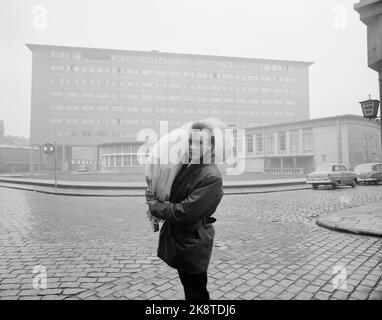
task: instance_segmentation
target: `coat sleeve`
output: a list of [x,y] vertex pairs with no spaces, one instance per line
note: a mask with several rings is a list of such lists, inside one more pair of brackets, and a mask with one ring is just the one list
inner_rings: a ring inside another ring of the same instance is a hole
[[171,203],[168,209],[165,213],[166,220],[171,221],[171,223],[180,224],[192,224],[197,222],[201,216],[205,215],[206,213],[211,214],[215,211],[223,196],[222,181],[221,177],[210,176],[202,182],[203,183],[192,191],[187,198],[179,203]]

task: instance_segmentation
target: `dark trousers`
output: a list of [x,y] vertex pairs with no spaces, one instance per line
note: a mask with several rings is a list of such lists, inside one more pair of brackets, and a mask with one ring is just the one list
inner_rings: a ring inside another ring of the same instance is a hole
[[184,288],[185,298],[187,300],[210,300],[209,293],[207,290],[207,272],[200,273],[196,274],[186,273],[178,270],[179,277]]

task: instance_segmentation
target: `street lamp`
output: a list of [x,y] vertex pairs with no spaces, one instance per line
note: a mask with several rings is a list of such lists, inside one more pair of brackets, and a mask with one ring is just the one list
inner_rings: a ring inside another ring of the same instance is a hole
[[[360,102],[364,118],[368,118],[369,120],[378,118],[378,111],[380,102],[379,100],[371,99],[369,94],[369,99]],[[381,110],[381,114],[379,118],[379,120],[381,124],[381,153],[380,157],[382,162],[382,107]]]
[[[371,99],[369,94],[369,99],[360,102],[364,118],[368,118],[369,120],[378,118],[378,110],[380,102],[380,101],[373,99]],[[382,107],[381,109],[381,117],[380,115],[379,120],[381,123],[381,154],[380,156],[382,161],[382,112]]]
[[374,99],[371,99],[369,94],[369,99],[364,101],[359,102],[361,105],[363,113],[363,115],[365,118],[369,118],[369,120],[377,118],[378,111],[379,105],[379,101]]

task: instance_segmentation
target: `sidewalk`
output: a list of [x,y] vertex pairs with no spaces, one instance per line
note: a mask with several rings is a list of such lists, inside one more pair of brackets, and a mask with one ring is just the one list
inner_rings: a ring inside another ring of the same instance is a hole
[[[111,188],[105,189],[99,189],[75,188],[63,187],[56,188],[50,185],[39,185],[15,183],[0,182],[0,187],[37,192],[41,193],[58,195],[71,196],[113,197],[135,197],[144,196],[143,188],[131,189],[120,189],[122,188],[115,189]],[[224,195],[243,194],[248,194],[267,193],[300,190],[310,189],[311,188],[304,184],[302,185],[295,185],[273,186],[270,185],[263,187],[258,186],[254,188],[246,188],[244,187],[240,188],[236,187],[232,188],[228,187],[224,187]]]
[[323,215],[317,218],[316,223],[320,226],[334,230],[372,236],[382,237],[382,203],[380,202],[354,208],[342,210],[336,213]]

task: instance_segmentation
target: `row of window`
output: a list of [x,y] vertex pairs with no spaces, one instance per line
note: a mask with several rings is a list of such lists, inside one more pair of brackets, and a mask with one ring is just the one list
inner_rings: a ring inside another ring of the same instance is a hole
[[143,82],[123,80],[95,79],[64,78],[62,77],[51,77],[51,84],[68,85],[99,86],[105,87],[110,86],[116,87],[116,86],[140,88],[170,89],[202,90],[221,91],[251,92],[276,93],[295,94],[295,88],[280,88],[266,87],[244,86],[220,85],[213,85],[189,83],[177,83],[155,82]]
[[93,161],[92,160],[84,159],[72,159],[72,165],[92,165],[93,163]]
[[[181,58],[172,58],[164,57],[153,51],[152,56],[144,55],[138,56],[117,54],[89,53],[91,52],[82,55],[84,60],[93,60],[95,61],[100,60],[104,61],[107,60],[115,62],[131,63],[180,65],[187,66],[185,65],[204,67],[227,68],[246,69],[272,71],[295,71],[295,66],[290,64],[260,63],[252,61],[248,62],[240,61],[224,61],[217,59],[203,59]],[[81,55],[79,52],[69,51],[51,51],[50,56],[53,59],[72,59],[76,60],[81,59]]]
[[214,72],[204,72],[184,71],[164,70],[142,69],[116,67],[96,66],[86,65],[88,66],[70,65],[51,65],[51,71],[66,71],[100,73],[110,73],[117,74],[153,76],[178,77],[189,78],[212,79],[237,80],[266,81],[291,82],[295,82],[295,77],[291,76],[269,75],[260,75],[238,74],[230,74]]
[[70,98],[82,98],[86,99],[90,98],[103,99],[128,100],[155,101],[171,101],[194,102],[224,103],[254,104],[264,104],[268,105],[270,104],[283,105],[281,104],[290,105],[295,105],[295,101],[289,99],[285,100],[277,99],[272,100],[270,99],[244,98],[220,97],[208,96],[189,96],[169,95],[171,96],[163,95],[135,94],[129,93],[107,93],[109,92],[101,93],[86,92],[64,91],[51,91],[51,97]]
[[[210,109],[189,108],[155,107],[145,107],[123,106],[105,106],[97,105],[99,106],[87,105],[64,105],[54,104],[50,106],[50,110],[57,111],[88,111],[109,112],[138,113],[160,113],[183,114],[181,113],[190,114],[194,113],[201,114],[205,114],[212,113],[210,114],[239,115],[268,115],[264,113],[269,111],[249,110],[243,110],[221,109]],[[295,113],[294,112],[281,111],[277,112],[274,112],[274,115],[279,116],[287,115],[288,116],[293,115],[294,117]],[[263,104],[267,104],[263,99]]]
[[[126,119],[102,118],[65,118],[53,117],[48,121],[52,124],[74,124],[97,125],[159,125],[160,120],[148,120]],[[234,112],[231,110],[224,110],[212,109],[207,112],[207,110],[201,109],[196,110],[190,109],[186,109],[183,113],[194,114],[195,112],[198,114],[225,115],[253,116],[272,117],[286,117],[290,118],[295,116],[295,112],[286,112],[278,111],[274,112],[268,111],[253,111],[241,110]],[[172,121],[168,121],[170,125],[176,125],[182,123],[182,121]],[[169,108],[171,113],[178,113],[178,109]]]
[[49,131],[48,136],[51,137],[104,137],[125,138],[135,140],[137,136],[137,134],[133,132],[110,131],[101,130],[93,132],[92,131],[84,130],[75,130],[63,131],[57,130],[55,131]]
[[[311,128],[301,130],[291,130],[287,132],[285,131],[274,132],[265,134],[261,133],[254,134],[246,136],[246,149],[248,153],[252,153],[256,152],[257,155],[270,155],[275,154],[276,149],[278,154],[283,154],[287,153],[292,154],[305,153],[309,153],[313,152],[313,133]],[[289,136],[289,148],[287,148],[287,140]]]
[[109,145],[101,146],[100,147],[99,151],[101,156],[111,154],[124,154],[137,153],[140,147],[140,145],[136,144],[117,144],[113,145]]
[[102,167],[106,168],[123,167],[137,167],[141,166],[141,164],[138,159],[139,158],[135,155],[119,155],[114,156],[102,156],[101,159],[101,163]]

